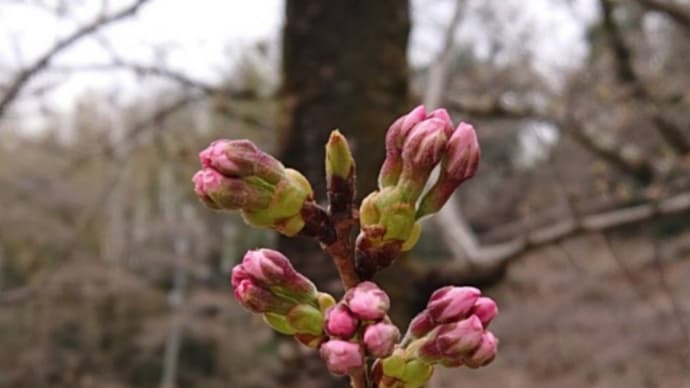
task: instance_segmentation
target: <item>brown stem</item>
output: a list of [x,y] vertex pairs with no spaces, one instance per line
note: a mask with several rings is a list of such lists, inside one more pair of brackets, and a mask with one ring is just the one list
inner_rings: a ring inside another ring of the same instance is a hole
[[351,388],[368,388],[369,386],[367,382],[366,373],[366,372],[364,368],[350,375]]
[[352,228],[354,224],[353,209],[353,205],[355,194],[355,183],[354,166],[353,166],[348,177],[331,176],[328,180],[327,185],[327,192],[329,203],[329,216],[335,231],[336,239],[334,243],[328,244],[321,244],[324,251],[332,257],[344,286],[347,289],[354,287],[360,282],[360,278],[355,270],[354,253],[351,237]]

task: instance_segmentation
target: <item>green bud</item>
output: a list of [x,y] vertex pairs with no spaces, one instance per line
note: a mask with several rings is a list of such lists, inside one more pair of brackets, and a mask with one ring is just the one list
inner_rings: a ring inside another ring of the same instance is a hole
[[412,388],[421,387],[430,379],[433,373],[433,367],[432,365],[418,359],[412,359],[406,363],[403,374],[401,378],[406,384],[406,387]]
[[382,366],[384,375],[398,378],[402,378],[405,371],[405,365],[406,363],[403,349],[396,349],[390,357],[386,358],[382,361]]
[[330,294],[322,292],[318,292],[317,299],[320,311],[323,313],[329,308],[335,305],[336,303],[335,299]]
[[323,323],[324,317],[322,312],[313,306],[306,304],[299,304],[291,309],[286,316],[289,323],[298,333],[317,335],[323,334]]
[[272,328],[278,332],[284,334],[289,335],[293,335],[297,332],[290,324],[285,316],[273,313],[264,313],[263,316],[265,322]]
[[328,142],[326,145],[326,161],[325,165],[327,181],[330,182],[332,177],[337,177],[345,179],[349,178],[353,174],[354,168],[354,161],[347,140],[337,129],[331,132]]

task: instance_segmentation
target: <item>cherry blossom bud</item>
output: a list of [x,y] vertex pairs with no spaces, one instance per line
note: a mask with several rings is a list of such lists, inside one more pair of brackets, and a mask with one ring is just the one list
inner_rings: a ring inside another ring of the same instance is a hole
[[349,289],[344,297],[345,302],[354,315],[363,320],[380,320],[385,316],[390,306],[390,300],[387,294],[374,283],[366,280],[365,282],[359,283],[356,287]]
[[415,338],[420,338],[428,333],[436,327],[436,323],[431,316],[427,310],[423,310],[423,311],[413,318],[410,324],[409,329],[409,333]]
[[259,208],[268,206],[271,200],[272,195],[272,191],[259,187],[255,187],[240,179],[226,177],[215,170],[206,168],[197,172],[193,178],[195,192],[202,201],[211,208],[218,209],[236,210],[244,208]]
[[249,279],[241,280],[233,290],[234,295],[238,302],[251,311],[258,313],[264,313],[268,312],[280,314],[286,314],[294,306],[294,302],[282,298],[273,294],[269,291],[259,286]]
[[260,150],[249,140],[218,140],[201,152],[199,156],[203,169],[195,174],[193,178],[195,191],[199,198],[208,206],[215,209],[240,210],[245,221],[249,224],[256,227],[272,228],[288,236],[297,235],[304,227],[306,222],[301,213],[303,207],[313,202],[313,194],[311,186],[304,176],[297,171],[285,167],[276,159]]
[[473,315],[468,318],[458,322],[441,326],[439,331],[435,339],[438,349],[444,356],[453,357],[460,355],[469,354],[475,350],[480,344],[484,330],[480,319]]
[[240,177],[257,176],[270,183],[274,184],[278,182],[284,174],[284,166],[279,161],[268,154],[262,151],[252,142],[246,139],[236,140],[221,139],[215,141],[208,147],[200,152],[199,157],[202,166],[214,169],[226,176],[231,177]]
[[438,180],[421,201],[417,214],[418,218],[439,211],[447,201],[460,184],[474,175],[478,166],[480,155],[480,151],[475,131],[473,127],[469,124],[462,122],[449,139]]
[[427,305],[427,309],[432,319],[437,323],[444,323],[457,321],[465,317],[469,314],[477,300],[481,294],[480,290],[473,287],[461,287],[447,286],[435,291],[432,295]]
[[402,187],[405,194],[405,198],[416,200],[424,187],[432,169],[440,162],[445,150],[448,139],[445,128],[447,127],[443,120],[436,118],[431,118],[420,123],[412,129],[404,143],[402,156],[403,162],[403,167],[398,186]]
[[380,322],[369,326],[364,330],[363,342],[368,352],[372,355],[378,358],[382,358],[391,355],[395,345],[400,340],[400,331],[395,325],[385,322]]
[[470,313],[477,316],[481,321],[485,329],[495,317],[498,313],[498,308],[495,302],[491,298],[487,297],[479,297],[476,302]]
[[379,173],[379,187],[383,188],[396,185],[402,170],[402,153],[403,145],[408,134],[413,127],[426,118],[426,111],[423,105],[419,105],[407,114],[400,117],[391,125],[386,134],[386,157]]
[[317,296],[317,290],[315,285],[303,275],[296,271],[289,260],[281,253],[277,251],[269,249],[259,249],[257,250],[251,250],[246,253],[242,261],[242,271],[264,286],[282,293],[301,302],[311,303],[315,301]]
[[472,354],[464,359],[466,365],[471,368],[476,368],[489,364],[495,357],[497,352],[498,340],[493,333],[487,331],[482,335],[480,344]]
[[359,321],[352,313],[346,305],[342,303],[338,303],[326,311],[325,318],[325,330],[328,335],[345,339],[351,338],[355,333],[359,325]]
[[364,352],[360,345],[356,343],[337,339],[333,339],[322,344],[320,350],[320,354],[326,363],[326,365],[330,372],[337,375],[345,375],[353,373],[361,369],[364,364]]

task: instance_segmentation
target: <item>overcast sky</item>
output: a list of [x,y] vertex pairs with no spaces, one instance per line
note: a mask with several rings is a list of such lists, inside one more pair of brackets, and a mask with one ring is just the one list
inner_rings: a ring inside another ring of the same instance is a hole
[[[201,0],[191,1],[169,0],[153,0],[132,19],[109,26],[101,32],[112,45],[112,49],[125,59],[148,64],[156,58],[156,51],[165,52],[166,65],[212,83],[225,74],[241,49],[259,40],[278,42],[283,19],[283,0]],[[521,45],[534,54],[540,67],[547,74],[557,73],[560,69],[578,63],[587,52],[583,39],[586,24],[596,16],[593,0],[566,1],[540,0],[468,0],[468,13],[472,13],[490,1],[494,1],[501,5],[498,17],[502,27],[497,36],[488,37],[488,28],[480,17],[467,18],[458,30],[458,40],[476,46],[480,54],[487,50],[488,38],[499,39],[507,45]],[[0,0],[0,65],[4,72],[9,68],[16,70],[29,63],[58,39],[92,18],[100,9],[101,1],[87,0],[66,2],[79,5],[69,18],[57,18],[49,11],[17,1]],[[454,0],[413,0],[413,28],[410,46],[410,60],[413,65],[424,64],[432,58],[440,46],[440,35],[452,12]],[[74,76],[51,94],[50,101],[63,109],[69,109],[77,96],[88,90],[106,89],[115,86],[128,90],[129,95],[147,94],[130,74],[92,74]],[[59,65],[104,63],[109,61],[109,55],[95,39],[84,39],[54,60]],[[534,33],[528,41],[515,33],[526,26]],[[113,10],[128,4],[129,0],[112,0],[107,3]],[[29,111],[36,108],[25,104],[22,110]]]

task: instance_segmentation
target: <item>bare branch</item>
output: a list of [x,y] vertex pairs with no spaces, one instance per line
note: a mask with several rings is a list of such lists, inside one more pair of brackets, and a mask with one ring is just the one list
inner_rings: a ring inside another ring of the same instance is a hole
[[656,126],[657,130],[669,146],[670,146],[680,155],[685,155],[690,153],[690,140],[685,132],[664,116],[658,103],[648,90],[643,81],[635,71],[633,63],[633,53],[625,41],[623,33],[614,18],[613,12],[614,8],[613,0],[600,0],[604,28],[608,35],[615,55],[618,76],[622,82],[632,85],[636,94],[646,101],[651,109],[651,117]]
[[133,4],[122,10],[106,17],[101,16],[89,23],[79,28],[71,34],[60,40],[50,49],[42,55],[26,68],[22,70],[14,80],[10,84],[6,93],[0,99],[0,119],[2,117],[9,106],[16,98],[27,83],[35,76],[47,67],[55,56],[81,39],[103,27],[126,18],[136,13],[139,8],[150,0],[137,0]]
[[661,12],[673,20],[682,27],[690,32],[690,8],[681,5],[675,2],[666,0],[636,0],[644,7],[652,11]]

